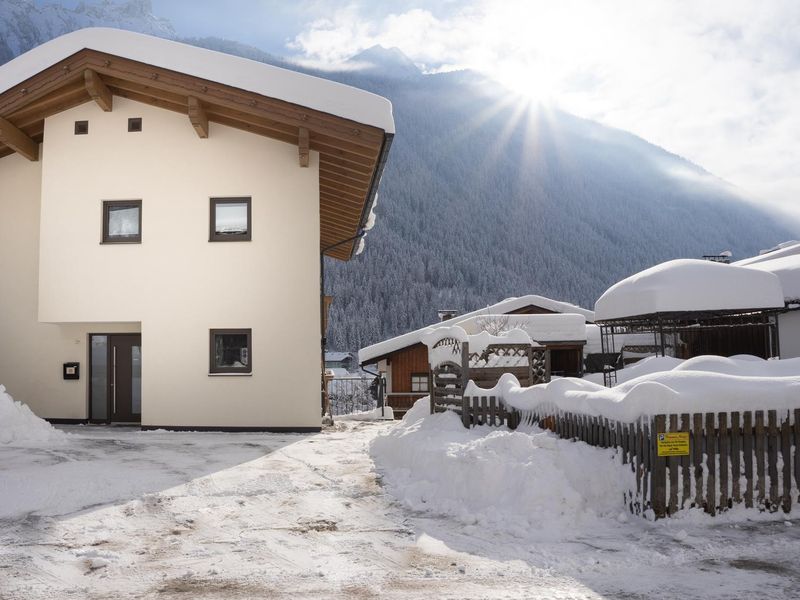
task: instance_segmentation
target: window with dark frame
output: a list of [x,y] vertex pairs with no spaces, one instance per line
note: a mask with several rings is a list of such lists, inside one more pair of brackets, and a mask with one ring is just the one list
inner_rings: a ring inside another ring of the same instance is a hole
[[210,329],[210,362],[209,373],[214,374],[221,374],[252,373],[252,329]]
[[88,121],[84,120],[75,121],[74,126],[74,135],[84,135],[88,134]]
[[106,244],[123,243],[141,243],[142,223],[142,200],[108,200],[103,202],[103,221],[102,242]]
[[142,132],[142,118],[128,118],[128,132]]
[[250,241],[252,233],[251,208],[251,197],[230,197],[226,198],[210,198],[210,224],[209,241]]
[[411,392],[417,392],[424,393],[428,392],[428,373],[413,373],[411,376]]

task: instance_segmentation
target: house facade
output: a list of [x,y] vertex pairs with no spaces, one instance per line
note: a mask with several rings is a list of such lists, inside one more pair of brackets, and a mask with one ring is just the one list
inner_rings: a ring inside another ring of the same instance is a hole
[[[308,364],[319,364],[323,306],[320,287],[320,251],[357,235],[366,223],[394,130],[389,101],[366,92],[259,63],[128,32],[92,28],[63,36],[0,67],[0,281],[0,382],[38,415],[52,420],[139,423],[145,428],[312,430],[320,428],[320,378],[308,372]],[[333,247],[327,254],[346,261],[356,252],[356,240]]]
[[[595,313],[572,304],[554,300],[538,295],[528,295],[507,299],[482,309],[456,316],[450,311],[446,311],[446,319],[423,329],[417,330],[365,347],[359,351],[359,365],[375,365],[386,378],[386,401],[393,409],[396,415],[401,415],[412,406],[416,400],[428,395],[428,376],[429,372],[428,349],[422,342],[422,335],[431,328],[442,327],[471,323],[474,327],[476,320],[487,319],[495,323],[500,315],[538,315],[571,314],[581,315],[586,323],[593,323]],[[580,340],[571,335],[568,339],[559,339],[559,333],[555,331],[533,339],[549,350],[551,372],[556,375],[579,376],[583,373],[583,349],[586,342],[585,334]],[[486,323],[490,328],[494,323]]]

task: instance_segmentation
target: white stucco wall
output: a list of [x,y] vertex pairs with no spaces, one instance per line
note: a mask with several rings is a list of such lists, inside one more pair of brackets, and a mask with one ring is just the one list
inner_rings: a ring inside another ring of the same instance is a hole
[[792,311],[779,315],[778,319],[780,351],[780,357],[783,359],[800,357],[800,311]]
[[[208,140],[198,138],[186,116],[115,97],[113,113],[104,113],[92,102],[47,118],[41,170],[41,207],[38,282],[38,320],[67,330],[65,324],[142,322],[142,425],[278,427],[319,427],[319,373],[307,366],[319,364],[319,237],[318,154],[312,153],[309,168],[299,168],[297,147],[212,123]],[[209,328],[252,328],[252,376],[208,376]],[[252,196],[252,242],[209,243],[209,197]],[[102,200],[142,199],[142,244],[101,245]],[[21,165],[19,157],[11,157],[11,171],[27,174],[27,193],[34,197],[37,163]],[[45,416],[54,416],[56,399],[34,395],[31,406]],[[127,133],[128,117],[143,117],[142,133]],[[89,120],[89,135],[74,136],[75,120]],[[30,247],[24,259],[36,270]],[[25,298],[36,297],[29,289]]]
[[[38,414],[52,418],[83,419],[87,417],[88,352],[87,344],[89,331],[134,332],[139,330],[139,323],[51,324],[39,323],[37,319],[39,232],[41,162],[31,162],[17,155],[0,158],[0,384],[4,384],[15,399],[25,402]],[[63,381],[61,365],[65,362],[80,362],[82,373],[79,381]]]

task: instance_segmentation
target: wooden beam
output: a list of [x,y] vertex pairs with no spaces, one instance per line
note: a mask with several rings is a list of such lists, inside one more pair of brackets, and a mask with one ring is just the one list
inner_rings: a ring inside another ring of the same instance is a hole
[[90,69],[84,70],[84,81],[86,90],[91,97],[104,112],[112,112],[113,100],[113,95],[97,73]]
[[307,128],[300,127],[298,131],[298,141],[299,161],[300,167],[309,167],[309,133]]
[[208,118],[204,109],[199,100],[192,96],[188,96],[188,112],[189,118],[195,130],[200,138],[208,138],[209,130]]
[[31,161],[37,161],[39,156],[39,145],[22,131],[5,119],[0,118],[0,142],[17,152]]

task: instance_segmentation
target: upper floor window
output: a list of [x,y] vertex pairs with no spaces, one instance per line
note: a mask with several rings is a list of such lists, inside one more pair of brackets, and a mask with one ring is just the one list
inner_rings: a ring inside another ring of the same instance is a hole
[[251,241],[252,226],[251,219],[251,197],[237,197],[233,198],[210,198],[210,230],[209,241]]
[[103,243],[141,243],[142,205],[142,200],[122,200],[118,201],[103,201],[103,226],[102,239]]

